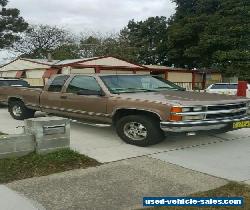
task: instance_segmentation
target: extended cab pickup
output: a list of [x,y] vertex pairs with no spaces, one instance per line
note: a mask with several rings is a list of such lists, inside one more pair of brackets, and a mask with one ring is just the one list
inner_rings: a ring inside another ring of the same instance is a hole
[[250,99],[224,95],[183,91],[163,80],[149,75],[110,75],[95,74],[91,75],[59,75],[49,80],[43,90],[34,88],[14,87],[8,87],[0,88],[0,100],[5,101],[8,105],[9,111],[13,118],[20,120],[33,117],[36,111],[41,111],[74,119],[78,119],[95,123],[114,125],[118,134],[125,142],[140,146],[145,146],[154,144],[164,139],[165,133],[178,132],[182,132],[192,134],[202,131],[209,131],[226,132],[231,130],[250,127]]

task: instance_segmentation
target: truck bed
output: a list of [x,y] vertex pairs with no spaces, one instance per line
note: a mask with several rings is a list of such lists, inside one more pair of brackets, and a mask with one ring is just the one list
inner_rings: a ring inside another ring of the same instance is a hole
[[17,87],[0,87],[0,102],[4,104],[8,104],[8,103],[11,98],[18,98],[22,100],[26,105],[26,106],[31,108],[38,107],[39,107],[40,94],[42,93],[42,89],[38,88]]

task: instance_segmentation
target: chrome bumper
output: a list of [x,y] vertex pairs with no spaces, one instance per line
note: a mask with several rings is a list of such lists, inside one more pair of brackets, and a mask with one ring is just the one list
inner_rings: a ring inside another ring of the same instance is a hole
[[160,126],[163,131],[168,132],[174,132],[178,133],[183,132],[193,132],[202,131],[217,130],[229,127],[231,126],[231,130],[233,130],[233,128],[232,123],[237,122],[250,120],[250,116],[246,116],[246,117],[230,119],[213,120],[195,121],[190,121],[170,122],[160,122]]

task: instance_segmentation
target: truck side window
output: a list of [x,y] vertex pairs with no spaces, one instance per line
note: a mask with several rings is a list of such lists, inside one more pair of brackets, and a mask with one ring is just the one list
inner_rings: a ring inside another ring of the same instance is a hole
[[79,91],[83,90],[100,91],[101,89],[95,78],[90,76],[75,76],[70,83],[68,87],[66,92],[69,93],[75,93],[75,94]]
[[50,85],[48,89],[49,92],[61,92],[62,88],[69,77],[68,75],[62,75],[64,76],[59,76],[54,79]]

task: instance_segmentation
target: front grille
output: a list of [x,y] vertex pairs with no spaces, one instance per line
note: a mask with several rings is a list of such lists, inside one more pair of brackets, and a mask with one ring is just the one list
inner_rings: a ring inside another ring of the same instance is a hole
[[232,118],[242,116],[246,114],[246,111],[240,111],[242,112],[233,113],[229,113],[213,114],[208,114],[206,117],[206,119],[214,119],[229,118],[229,117]]
[[215,111],[224,110],[237,109],[246,107],[246,103],[240,103],[238,104],[231,104],[221,105],[209,106],[207,107],[207,111]]
[[[245,113],[247,112],[244,108],[248,107],[247,106],[246,103],[238,103],[236,104],[227,104],[211,106],[207,106],[207,110],[208,112],[212,112],[214,113],[209,113],[206,115],[206,119],[216,119],[233,118],[241,117],[247,114]],[[228,113],[223,113],[223,112],[227,112]],[[231,109],[231,113],[230,111]]]

